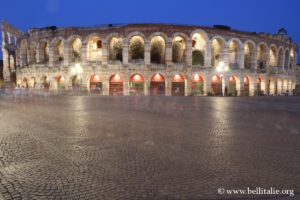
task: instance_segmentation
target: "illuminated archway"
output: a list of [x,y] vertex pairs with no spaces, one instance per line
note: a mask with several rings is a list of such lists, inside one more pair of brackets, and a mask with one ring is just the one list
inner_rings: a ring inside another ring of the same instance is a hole
[[82,44],[80,39],[78,38],[74,38],[71,43],[70,50],[71,48],[71,62],[79,62],[81,59],[81,50]]
[[72,88],[75,89],[80,89],[82,86],[82,78],[80,76],[76,75],[71,78],[72,84]]
[[229,80],[228,89],[228,95],[231,96],[237,96],[237,81],[235,76],[231,76]]
[[94,94],[98,93],[98,94],[100,93],[101,95],[102,91],[102,82],[100,76],[96,74],[96,75],[91,76],[90,81],[90,92],[92,93],[96,93]]
[[215,74],[212,78],[211,88],[214,95],[217,96],[221,96],[222,94],[222,81],[220,76],[216,75]]
[[123,59],[123,41],[121,37],[115,37],[117,36],[113,37],[112,37],[109,42],[108,48],[109,52],[109,60],[114,61],[122,61]]
[[29,88],[28,81],[28,79],[27,78],[23,78],[22,83],[22,87],[25,88]]
[[172,62],[175,63],[183,63],[185,60],[186,47],[186,43],[182,36],[175,36],[172,42]]
[[166,47],[164,38],[160,36],[154,36],[151,40],[151,63],[160,64],[164,64],[165,62],[165,47]]
[[130,39],[129,44],[129,61],[137,60],[141,60],[144,59],[144,39],[140,36],[134,36]]
[[56,77],[57,87],[58,90],[62,90],[65,89],[65,80],[63,76],[60,75]]
[[205,56],[207,45],[207,40],[205,39],[206,37],[202,34],[204,33],[195,33],[192,38],[192,65],[199,65],[203,66],[205,63]]
[[194,95],[203,95],[204,93],[204,81],[202,77],[203,76],[198,75],[200,74],[195,74],[192,79],[191,86],[191,94]]
[[47,76],[43,75],[45,76],[42,76],[41,81],[42,84],[41,84],[44,89],[48,90],[50,87],[50,82]]
[[185,80],[184,76],[180,74],[177,74],[173,77],[172,82],[172,96],[184,96],[185,94]]
[[119,95],[123,95],[123,81],[122,77],[118,74],[113,74],[115,75],[112,75],[109,81],[109,94],[114,96]]
[[87,45],[87,60],[90,61],[102,61],[102,40],[97,36],[93,36],[89,38]]
[[282,95],[282,88],[283,84],[282,86],[282,81],[283,80],[279,79],[277,81],[277,93],[278,95]]
[[245,69],[249,69],[253,67],[252,65],[252,61],[254,57],[254,47],[252,43],[248,42],[244,47],[244,67]]
[[261,96],[264,95],[263,84],[262,78],[260,76],[257,80],[257,95]]
[[159,73],[155,74],[151,79],[150,88],[150,95],[164,95],[165,93],[165,78],[160,74]]
[[135,74],[130,77],[129,88],[129,94],[132,95],[144,95],[144,77],[142,75],[138,74]]
[[269,64],[272,68],[273,67],[277,66],[277,50],[275,46],[271,46],[270,51],[270,55]]
[[211,56],[212,54],[211,62],[212,66],[216,67],[217,65],[222,59],[224,48],[224,43],[221,39],[217,38],[215,39],[213,39],[212,44],[212,51]]
[[257,61],[259,70],[264,71],[266,70],[267,64],[267,56],[268,58],[267,52],[267,48],[264,44],[260,44],[258,47],[257,56]]
[[248,77],[246,76],[244,79],[244,95],[246,96],[250,96],[250,86],[249,88],[250,82],[249,84],[250,81]]

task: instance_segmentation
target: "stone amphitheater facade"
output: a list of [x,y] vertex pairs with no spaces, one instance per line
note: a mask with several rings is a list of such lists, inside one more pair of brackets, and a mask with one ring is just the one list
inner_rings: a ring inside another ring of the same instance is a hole
[[27,33],[23,33],[4,21],[2,27],[4,70],[5,81],[15,81],[16,87],[42,89],[52,91],[72,91],[77,90],[106,95],[180,95],[184,96],[195,95],[226,95],[251,96],[264,94],[279,95],[292,92],[296,83],[296,66],[298,46],[288,36],[284,29],[279,30],[277,34],[253,33],[234,30],[225,26],[203,27],[198,26],[155,24],[138,24],[112,25],[93,27],[80,27],[64,28],[50,27],[35,29],[30,29]]

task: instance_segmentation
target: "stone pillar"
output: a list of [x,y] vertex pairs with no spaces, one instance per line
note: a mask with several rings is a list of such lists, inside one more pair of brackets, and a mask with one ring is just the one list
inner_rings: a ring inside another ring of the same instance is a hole
[[107,42],[105,41],[103,41],[102,46],[102,63],[103,65],[107,65],[108,61],[108,51]]
[[171,91],[172,87],[171,89],[172,77],[169,75],[168,74],[165,78],[165,85],[166,83],[165,90],[165,95],[167,96],[171,96]]
[[237,77],[239,78],[239,81],[236,81],[237,92],[237,96],[244,96],[245,93],[244,88],[244,76]]
[[149,96],[150,94],[150,81],[152,81],[145,78],[144,87],[144,94],[145,96]]
[[49,67],[53,67],[54,65],[54,60],[55,62],[54,58],[55,60],[54,53],[54,47],[52,46],[50,46],[49,53]]
[[211,85],[212,80],[212,76],[210,75],[208,75],[204,78],[203,76],[204,80],[204,85],[205,83],[204,88],[204,94],[206,95],[210,92],[212,92]]
[[103,85],[102,84],[103,92],[102,94],[105,95],[109,95],[109,81],[107,77],[106,78],[102,83]]
[[239,52],[238,63],[240,69],[244,69],[244,56],[245,58],[244,49],[242,46],[240,50],[239,48]]
[[211,67],[211,43],[209,42],[208,41],[206,50],[205,52],[204,63],[205,67]]
[[82,63],[86,63],[87,61],[87,42],[82,42],[81,53],[81,61]]
[[123,91],[124,89],[123,94],[127,96],[129,95],[129,82],[127,78],[128,77],[124,77],[123,86]]
[[129,57],[129,53],[128,42],[125,42],[124,40],[123,45],[122,53],[123,61],[123,65],[127,65],[128,63],[129,58],[127,57]]
[[191,79],[188,77],[186,77],[185,82],[185,96],[189,96],[191,93]]
[[254,96],[255,94],[256,91],[257,93],[257,81],[258,77],[256,76],[252,76],[249,81],[249,96]]
[[151,43],[149,41],[145,41],[144,48],[144,57],[145,65],[149,65],[151,62]]
[[9,55],[7,51],[4,47],[4,45],[2,46],[3,60],[3,74],[4,82],[9,82],[11,81],[10,76],[9,60]]
[[63,65],[67,67],[68,65],[69,67],[70,61],[70,51],[71,51],[69,47],[69,43],[67,41],[64,46],[64,61]]
[[256,47],[254,50],[253,48],[253,55],[251,55],[251,68],[253,69],[257,69],[258,65],[257,61],[257,57],[258,51]]
[[222,95],[225,96],[225,88],[227,85],[227,92],[230,92],[228,91],[229,87],[228,89],[229,80],[229,76],[226,74],[222,75],[221,75],[222,89]]
[[166,49],[165,60],[166,65],[172,65],[172,41],[167,41],[166,45]]
[[229,66],[229,44],[225,43],[223,52],[222,53],[222,59],[225,65],[225,66]]
[[188,39],[186,47],[186,54],[185,61],[188,66],[191,66],[192,64],[192,40],[190,39]]

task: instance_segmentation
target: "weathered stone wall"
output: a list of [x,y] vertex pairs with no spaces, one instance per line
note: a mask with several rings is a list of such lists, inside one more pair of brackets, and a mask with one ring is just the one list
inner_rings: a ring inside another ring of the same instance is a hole
[[[249,94],[253,96],[256,92],[258,77],[261,81],[261,90],[269,94],[279,94],[287,90],[291,92],[295,84],[295,69],[298,47],[286,37],[275,35],[258,34],[204,27],[189,26],[159,25],[145,24],[147,25],[129,25],[112,27],[78,28],[62,28],[36,29],[30,30],[28,34],[18,35],[16,60],[18,85],[24,87],[24,79],[28,82],[32,79],[36,84],[25,84],[25,86],[37,86],[42,84],[46,75],[50,83],[50,89],[57,90],[57,76],[64,77],[66,88],[71,90],[73,77],[80,74],[83,80],[82,87],[90,90],[90,77],[96,74],[100,76],[102,81],[103,93],[108,94],[110,85],[109,80],[112,75],[119,74],[123,80],[124,95],[129,94],[129,83],[131,75],[140,74],[145,78],[145,94],[150,94],[151,77],[158,73],[165,77],[165,95],[171,95],[173,77],[179,73],[184,79],[185,95],[190,95],[192,82],[196,73],[204,80],[203,85],[204,94],[210,93],[212,89],[212,80],[215,75],[222,79],[221,86],[224,94],[230,82],[234,78],[238,96],[244,93],[244,80],[249,80]],[[140,59],[131,59],[130,55],[134,55],[132,42],[132,38],[137,36],[142,39],[139,45],[138,52]],[[192,56],[194,50],[201,51],[205,64],[193,65]],[[222,62],[229,70],[218,71],[216,67],[212,67],[212,60],[217,66]],[[159,55],[162,65],[154,61],[153,57]],[[49,59],[44,59],[45,55],[45,44],[48,48]],[[82,69],[78,72],[75,67],[76,63],[80,64]],[[217,40],[220,46],[216,47],[212,45]],[[174,40],[178,41],[179,37],[181,42],[174,46]],[[193,46],[195,34],[198,43]],[[218,60],[214,60],[215,54],[220,54]],[[263,68],[259,64],[261,59],[264,63]],[[162,41],[153,41],[152,38],[158,38]],[[78,54],[80,59],[75,59],[74,54]],[[144,51],[145,55],[141,56],[140,50]],[[74,41],[81,45],[74,45]],[[246,70],[244,64],[248,63]],[[260,53],[263,48],[263,54]]]

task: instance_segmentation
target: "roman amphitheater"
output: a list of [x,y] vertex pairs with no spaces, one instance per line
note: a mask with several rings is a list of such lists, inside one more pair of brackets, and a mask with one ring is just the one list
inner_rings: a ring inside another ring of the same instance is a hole
[[277,34],[272,34],[238,31],[226,26],[205,27],[184,25],[148,24],[107,25],[92,27],[81,27],[59,28],[54,26],[42,28],[32,28],[25,34],[4,21],[2,27],[2,46],[4,65],[4,78],[6,82],[15,82],[15,87],[57,92],[64,91],[64,92],[81,91],[89,93],[108,95],[164,95],[168,96],[211,95],[243,96],[266,95],[279,95],[292,93],[296,82],[295,71],[298,46],[288,36],[284,29],[280,29]]

